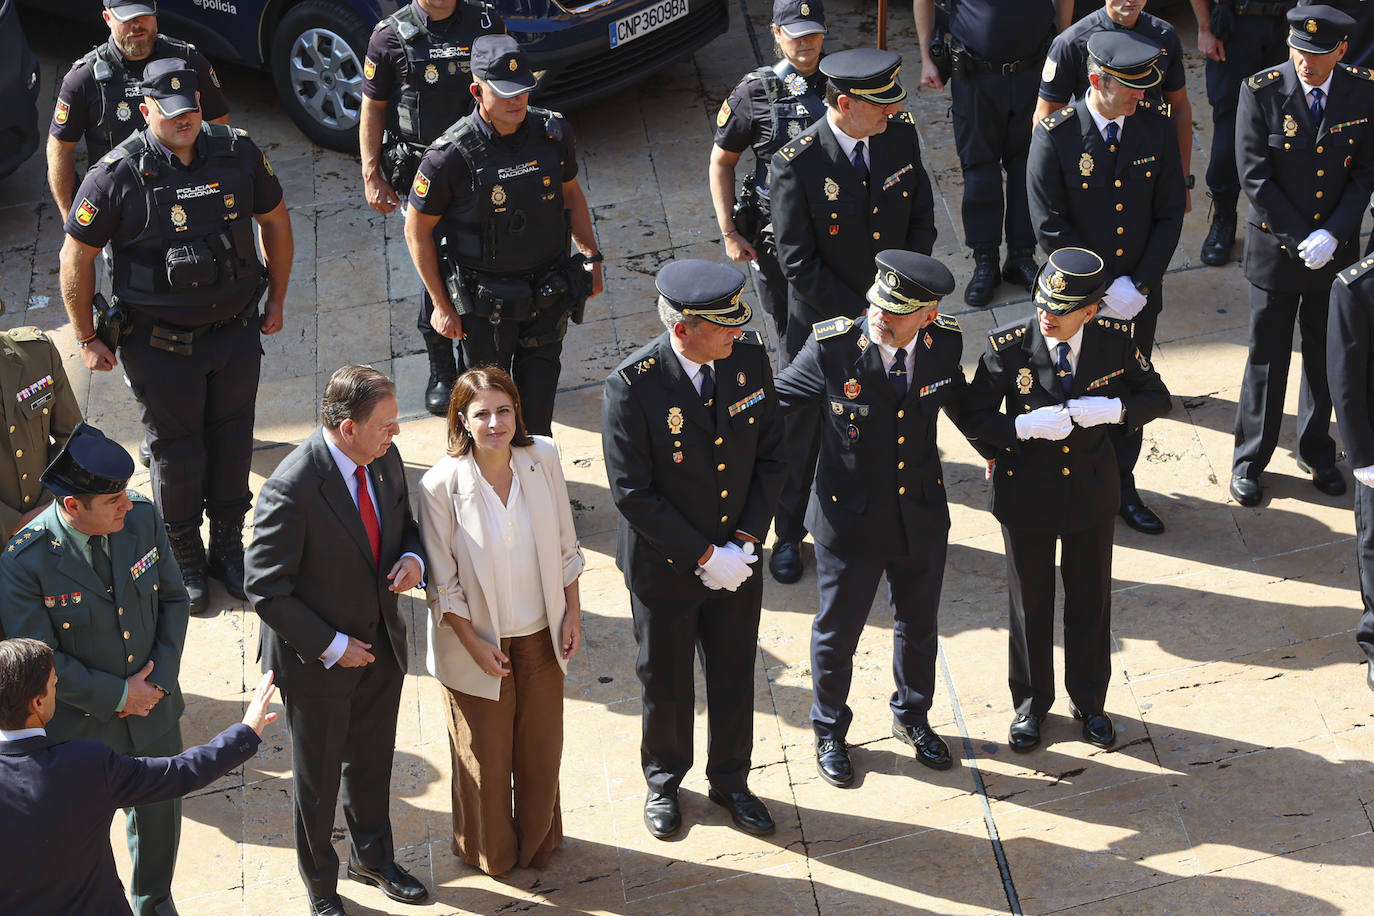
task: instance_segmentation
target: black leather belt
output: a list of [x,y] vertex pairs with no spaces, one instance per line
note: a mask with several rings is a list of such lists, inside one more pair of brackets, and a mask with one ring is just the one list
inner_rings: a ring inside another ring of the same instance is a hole
[[1239,0],[1235,4],[1236,15],[1265,17],[1285,15],[1295,4],[1291,2],[1246,2]]
[[1038,69],[1043,66],[1043,56],[1039,54],[1007,63],[1000,63],[979,59],[966,50],[962,52],[966,60],[964,67],[978,73],[997,73],[1004,76],[1010,76],[1027,69]]
[[240,322],[245,323],[256,314],[256,302],[233,317],[207,324],[194,327],[184,327],[166,324],[142,312],[133,311],[133,326],[139,330],[147,330],[150,345],[157,349],[188,356],[192,354],[194,341],[229,325]]

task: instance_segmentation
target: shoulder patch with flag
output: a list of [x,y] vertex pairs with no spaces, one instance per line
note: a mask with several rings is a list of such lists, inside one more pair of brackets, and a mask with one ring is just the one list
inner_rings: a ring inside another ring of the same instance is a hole
[[60,125],[66,125],[69,115],[69,104],[64,100],[59,98],[56,103],[53,118],[55,122]]
[[724,127],[731,115],[732,111],[728,98],[723,100],[717,115],[716,121],[717,127]]
[[76,219],[77,223],[83,226],[89,226],[98,212],[98,208],[91,203],[88,198],[83,198],[78,206],[76,210]]
[[376,64],[370,57],[366,57],[364,64],[364,75],[367,79],[371,79],[375,76],[376,68]]
[[413,184],[412,190],[416,196],[422,198],[426,197],[428,191],[430,186],[430,180],[421,172],[417,171]]

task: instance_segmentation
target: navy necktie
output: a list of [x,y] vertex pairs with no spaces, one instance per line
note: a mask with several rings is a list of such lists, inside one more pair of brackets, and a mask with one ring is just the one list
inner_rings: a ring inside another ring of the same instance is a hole
[[1105,129],[1105,139],[1109,146],[1110,152],[1115,156],[1117,144],[1119,137],[1119,126],[1114,122],[1109,122]]
[[908,391],[908,379],[906,365],[906,351],[903,347],[896,351],[895,357],[888,374],[893,391],[898,402],[904,401]]
[[1323,105],[1324,93],[1320,88],[1315,88],[1310,91],[1311,104],[1310,102],[1310,110],[1315,124],[1320,126],[1324,113],[1324,103]]
[[869,169],[864,156],[864,142],[861,140],[855,145],[851,160],[857,173],[862,181],[867,183],[869,176]]
[[1070,352],[1070,345],[1066,342],[1058,343],[1056,365],[1063,395],[1067,399],[1070,393],[1073,382],[1073,371],[1069,360]]
[[708,364],[702,364],[700,371],[700,394],[703,405],[710,409],[713,405],[715,389],[715,385],[712,367]]

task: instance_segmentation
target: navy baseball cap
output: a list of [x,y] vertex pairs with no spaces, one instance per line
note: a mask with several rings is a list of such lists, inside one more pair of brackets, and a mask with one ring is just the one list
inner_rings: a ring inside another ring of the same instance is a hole
[[938,304],[941,299],[954,291],[956,283],[952,273],[939,261],[932,257],[908,250],[888,249],[878,253],[875,258],[876,276],[866,295],[867,302],[893,314],[910,314]]
[[1323,54],[1334,52],[1342,41],[1347,40],[1350,31],[1356,24],[1354,19],[1347,14],[1333,7],[1318,4],[1294,7],[1286,15],[1290,31],[1287,42],[1290,47],[1310,53]]
[[97,428],[83,422],[78,424],[63,448],[41,475],[40,483],[58,497],[122,493],[134,471],[133,459],[121,445],[109,439]]
[[866,49],[848,49],[827,55],[821,59],[820,70],[839,92],[879,105],[893,104],[906,98],[907,92],[898,80],[902,60],[900,54],[888,50]]
[[716,262],[698,259],[685,259],[671,262],[658,271],[655,281],[656,288],[662,298],[675,310],[686,316],[695,316],[720,326],[735,327],[748,323],[752,313],[749,304],[742,299],[742,291],[746,281],[745,275],[734,267]]
[[822,0],[774,0],[772,21],[789,38],[799,38],[807,35],[827,32],[827,27]]
[[200,108],[197,99],[198,81],[196,72],[183,60],[176,58],[163,58],[148,63],[145,68],[140,88],[144,96],[151,98],[162,116],[170,118]]
[[1108,286],[1104,261],[1096,253],[1082,248],[1068,247],[1054,251],[1037,274],[1033,297],[1037,306],[1056,315],[1065,315],[1100,301]]
[[1157,46],[1131,30],[1097,31],[1089,38],[1088,49],[1090,60],[1099,65],[1106,74],[1123,85],[1135,89],[1149,89],[1162,82],[1162,74],[1156,66],[1161,52]]
[[126,22],[137,17],[157,14],[157,4],[148,0],[103,0],[103,5],[117,21]]
[[472,76],[485,80],[497,95],[503,98],[511,98],[531,91],[536,87],[537,81],[529,67],[525,56],[515,39],[507,34],[479,36],[472,44],[470,63]]

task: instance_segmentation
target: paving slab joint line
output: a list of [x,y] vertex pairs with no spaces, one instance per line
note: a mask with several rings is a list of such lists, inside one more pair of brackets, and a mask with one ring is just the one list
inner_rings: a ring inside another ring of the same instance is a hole
[[941,641],[938,647],[938,656],[942,672],[949,691],[951,706],[960,735],[966,762],[974,783],[983,812],[983,819],[992,847],[1001,877],[1010,912],[1016,916],[1024,916],[1002,843],[989,802],[985,786],[966,724],[950,667]]

